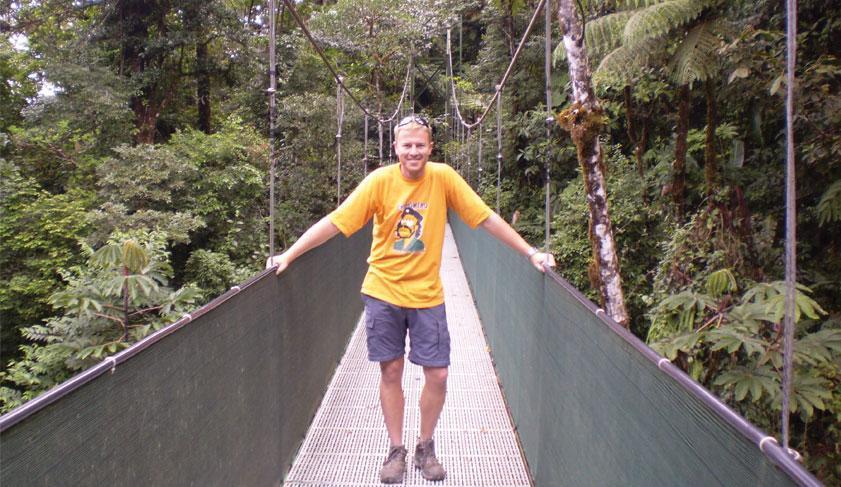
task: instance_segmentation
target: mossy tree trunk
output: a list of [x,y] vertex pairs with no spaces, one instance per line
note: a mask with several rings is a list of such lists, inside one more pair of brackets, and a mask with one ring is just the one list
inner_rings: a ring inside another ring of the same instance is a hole
[[593,90],[591,73],[584,43],[583,30],[573,0],[559,0],[557,14],[565,48],[573,92],[573,104],[558,115],[559,123],[570,133],[577,150],[578,159],[581,166],[589,208],[590,238],[593,249],[593,263],[590,274],[591,280],[600,290],[603,305],[608,315],[627,328],[629,320],[625,305],[618,259],[609,213],[602,152],[598,136],[604,124],[604,115]]

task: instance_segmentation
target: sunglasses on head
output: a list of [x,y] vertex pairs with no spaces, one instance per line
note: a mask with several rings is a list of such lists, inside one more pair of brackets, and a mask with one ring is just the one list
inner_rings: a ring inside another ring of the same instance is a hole
[[421,116],[417,115],[410,115],[403,118],[397,125],[398,128],[411,124],[415,124],[420,125],[426,127],[430,127],[429,123],[427,119]]

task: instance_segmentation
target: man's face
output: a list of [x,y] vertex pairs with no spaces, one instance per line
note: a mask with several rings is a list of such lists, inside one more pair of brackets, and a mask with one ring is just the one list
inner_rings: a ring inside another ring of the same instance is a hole
[[401,174],[410,179],[418,179],[422,177],[424,173],[424,169],[432,151],[432,144],[428,129],[420,126],[410,126],[400,130],[394,143],[394,149],[400,163]]

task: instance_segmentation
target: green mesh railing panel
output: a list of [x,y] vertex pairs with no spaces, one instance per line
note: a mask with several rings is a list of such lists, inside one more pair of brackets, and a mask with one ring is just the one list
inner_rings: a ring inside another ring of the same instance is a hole
[[85,372],[68,383],[0,418],[0,484],[4,486],[43,485],[211,485],[276,486],[282,481],[303,438],[362,309],[359,290],[366,267],[365,259],[370,246],[370,227],[347,239],[340,237],[303,256],[279,277],[266,272],[228,293],[165,330],[108,361]]
[[545,277],[520,256],[483,231],[471,231],[452,213],[450,222],[493,355],[502,386],[536,485],[597,485],[601,486],[658,485],[739,486],[820,485],[814,478],[772,442],[765,441],[763,454],[758,445],[764,435],[665,360],[658,356],[628,332],[598,315],[595,306],[553,272]]

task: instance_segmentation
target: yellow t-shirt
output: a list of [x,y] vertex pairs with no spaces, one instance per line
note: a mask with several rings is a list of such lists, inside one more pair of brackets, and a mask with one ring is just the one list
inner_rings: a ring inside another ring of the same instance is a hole
[[439,273],[448,207],[454,209],[469,226],[475,228],[493,212],[453,168],[445,164],[428,162],[422,178],[415,180],[404,178],[398,163],[378,169],[365,178],[346,200],[328,218],[346,236],[350,236],[374,218],[373,237],[368,270],[362,286],[363,293],[401,307],[424,308],[436,306],[444,302],[443,288]]

